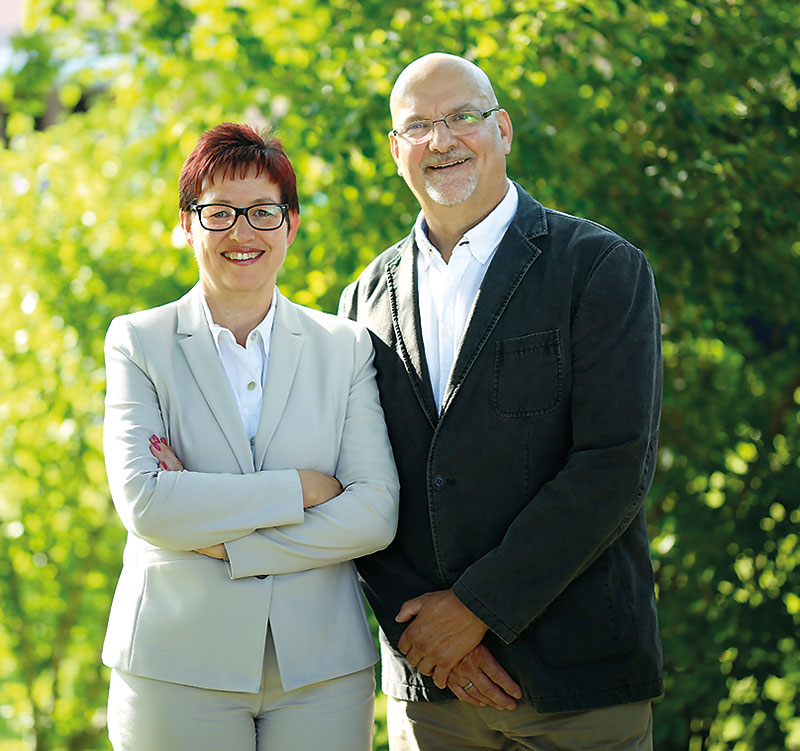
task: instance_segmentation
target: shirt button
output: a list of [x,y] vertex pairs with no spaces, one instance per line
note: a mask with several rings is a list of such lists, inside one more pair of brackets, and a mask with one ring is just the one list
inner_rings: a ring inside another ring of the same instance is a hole
[[250,445],[253,446],[255,445],[255,440],[256,442],[255,436],[254,436],[250,438]]
[[253,341],[256,339],[256,333],[254,332],[252,332],[250,336],[250,340]]
[[447,482],[445,478],[440,475],[438,475],[433,478],[432,484],[435,490],[441,489],[445,486]]
[[248,390],[252,391],[253,390],[256,388],[256,384],[254,381],[250,381],[247,386]]
[[446,338],[452,338],[453,334],[453,333],[452,329],[448,328],[444,330],[444,334]]

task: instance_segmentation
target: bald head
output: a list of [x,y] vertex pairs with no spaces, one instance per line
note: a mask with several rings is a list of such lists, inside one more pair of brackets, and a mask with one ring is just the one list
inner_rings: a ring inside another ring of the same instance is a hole
[[400,74],[396,80],[390,96],[390,112],[394,118],[401,103],[407,100],[423,87],[428,86],[432,79],[450,78],[455,86],[461,87],[465,85],[481,99],[480,103],[488,108],[497,106],[497,99],[487,75],[475,64],[461,57],[447,53],[435,52],[423,56],[410,63]]

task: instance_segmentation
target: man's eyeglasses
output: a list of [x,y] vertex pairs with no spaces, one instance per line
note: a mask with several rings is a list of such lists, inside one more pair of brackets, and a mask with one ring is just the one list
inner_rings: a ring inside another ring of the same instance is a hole
[[196,211],[201,225],[205,229],[211,231],[224,231],[232,228],[240,215],[244,215],[250,226],[256,230],[275,230],[281,227],[285,220],[288,209],[288,204],[262,203],[240,208],[224,204],[189,205],[190,210]]
[[424,143],[432,137],[435,124],[441,122],[456,136],[468,134],[476,129],[479,124],[491,114],[500,110],[502,108],[496,107],[485,111],[470,110],[451,113],[440,119],[427,119],[417,120],[390,131],[393,135],[402,137],[413,143]]

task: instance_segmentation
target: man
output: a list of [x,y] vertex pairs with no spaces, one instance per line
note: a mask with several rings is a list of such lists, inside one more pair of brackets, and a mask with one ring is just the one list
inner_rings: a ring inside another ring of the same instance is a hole
[[365,588],[381,627],[384,690],[388,695],[391,750],[652,748],[650,699],[662,693],[661,658],[644,503],[654,473],[662,377],[658,304],[651,271],[642,253],[606,227],[545,208],[505,176],[513,135],[509,114],[500,108],[486,74],[463,58],[434,52],[413,62],[397,78],[390,98],[392,156],[422,210],[410,235],[375,259],[342,295],[340,312],[367,325],[373,334],[380,392],[402,485],[398,536],[388,549],[358,561]]

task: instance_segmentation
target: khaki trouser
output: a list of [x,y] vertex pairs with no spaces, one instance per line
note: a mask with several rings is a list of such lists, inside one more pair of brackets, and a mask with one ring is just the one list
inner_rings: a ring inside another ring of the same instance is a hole
[[478,707],[458,700],[439,702],[406,702],[388,698],[388,722],[390,751],[475,751],[479,750],[518,751],[524,749],[543,751],[652,751],[652,720],[651,703],[647,701],[573,713],[549,714],[538,713],[522,702],[512,711],[502,711],[487,707]]
[[281,684],[271,635],[267,643],[261,689],[259,693],[226,692],[164,682],[135,676],[114,669],[111,679],[108,720],[109,736],[115,751],[321,751],[370,751],[372,737],[375,680],[372,668],[291,691],[284,691]]

